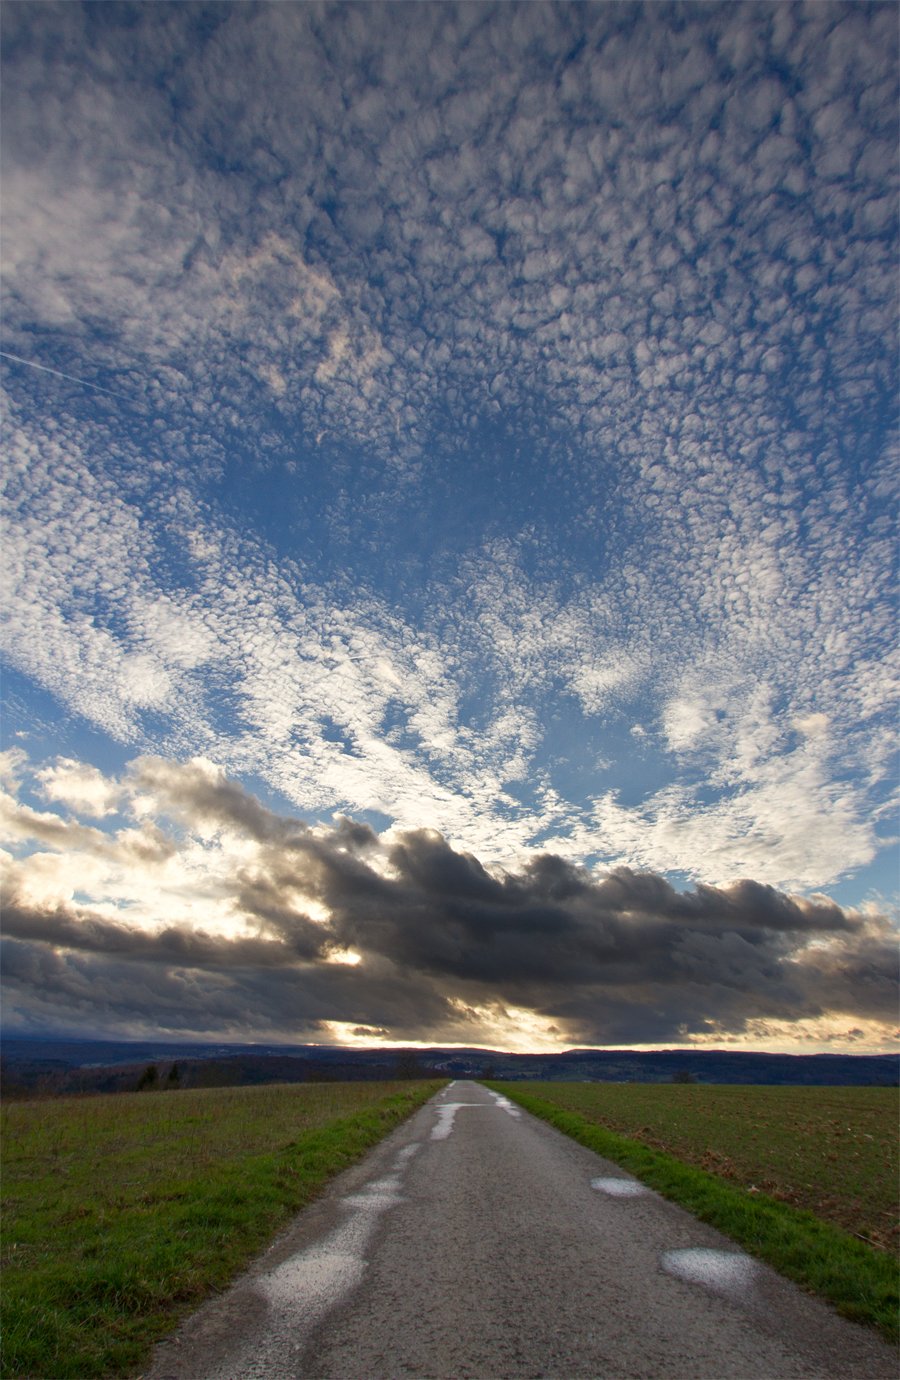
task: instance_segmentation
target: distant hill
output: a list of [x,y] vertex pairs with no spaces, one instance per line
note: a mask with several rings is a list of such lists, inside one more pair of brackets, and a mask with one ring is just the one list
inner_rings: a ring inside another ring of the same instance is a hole
[[[334,1046],[236,1045],[200,1043],[81,1041],[9,1037],[2,1040],[4,1094],[16,1095],[132,1090],[147,1064],[155,1064],[162,1080],[177,1061],[181,1086],[230,1086],[279,1082],[385,1079],[415,1071],[411,1065],[397,1069],[404,1051],[383,1048],[355,1049]],[[896,1055],[836,1054],[796,1055],[689,1049],[654,1051],[578,1049],[555,1054],[512,1054],[497,1050],[437,1048],[409,1051],[423,1074],[574,1081],[671,1082],[675,1073],[689,1073],[699,1083],[725,1084],[897,1086],[900,1064]]]

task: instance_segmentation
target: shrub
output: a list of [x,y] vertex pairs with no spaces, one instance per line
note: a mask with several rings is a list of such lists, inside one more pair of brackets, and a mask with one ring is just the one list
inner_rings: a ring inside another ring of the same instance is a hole
[[155,1088],[159,1080],[159,1076],[157,1068],[154,1064],[149,1064],[139,1078],[136,1087],[136,1091],[141,1091]]

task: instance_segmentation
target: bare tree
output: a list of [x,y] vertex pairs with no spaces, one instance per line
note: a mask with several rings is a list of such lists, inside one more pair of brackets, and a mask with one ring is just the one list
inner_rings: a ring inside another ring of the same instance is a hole
[[393,1073],[394,1079],[420,1079],[425,1076],[425,1072],[419,1062],[417,1053],[413,1050],[398,1051],[397,1060]]

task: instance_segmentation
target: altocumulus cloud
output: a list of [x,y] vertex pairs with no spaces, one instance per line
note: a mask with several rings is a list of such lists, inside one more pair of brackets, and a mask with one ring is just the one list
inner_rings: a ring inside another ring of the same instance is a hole
[[[857,1023],[887,1036],[897,1006],[896,937],[884,918],[845,910],[825,898],[795,897],[751,881],[679,892],[657,874],[621,868],[599,877],[551,853],[534,854],[516,871],[487,868],[472,854],[454,850],[437,830],[396,831],[381,838],[367,825],[342,818],[323,828],[278,815],[209,763],[139,759],[126,777],[105,787],[140,818],[138,826],[106,831],[17,803],[14,782],[3,802],[4,834],[19,843],[7,857],[4,966],[13,1023],[26,1030],[53,1011],[57,1022],[95,1029],[202,1031],[218,1035],[321,1039],[360,1030],[370,1038],[483,1043],[526,1029],[531,1043],[644,1043],[734,1037],[789,1025],[800,1031]],[[84,774],[67,761],[52,786],[84,794]],[[141,915],[109,902],[121,885],[146,897]],[[203,920],[195,914],[212,896],[216,903]]]
[[[4,722],[37,766],[12,814],[11,924],[45,926],[9,971],[36,1022],[64,1010],[187,1028],[256,1029],[458,1034],[520,1030],[537,1038],[669,1039],[673,1031],[830,1033],[830,1014],[881,1002],[879,895],[896,884],[886,854],[896,812],[895,542],[896,20],[893,4],[231,4],[57,5],[38,2],[4,7],[4,114]],[[815,900],[824,887],[857,911]]]

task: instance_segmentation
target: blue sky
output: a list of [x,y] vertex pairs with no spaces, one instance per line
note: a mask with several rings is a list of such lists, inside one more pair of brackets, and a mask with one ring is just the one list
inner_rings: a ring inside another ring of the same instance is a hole
[[[897,886],[895,717],[896,13],[894,5],[7,4],[4,17],[5,503],[4,693],[10,915],[6,1024],[25,1030],[508,1044],[728,1042],[780,1048],[885,1048],[897,1026],[889,967]],[[695,910],[629,890],[615,924],[666,928],[665,960],[595,968],[597,928],[610,923],[608,873],[687,893]],[[427,953],[388,933],[367,907],[384,886],[435,941]],[[534,869],[543,853],[560,861],[582,901],[546,898]],[[447,857],[468,855],[479,879],[419,862],[439,835]],[[300,819],[337,869],[327,887],[297,840]],[[466,959],[439,959],[476,891]],[[518,971],[538,932],[546,946],[546,982]],[[700,932],[720,947],[700,974],[684,958]],[[785,893],[807,918],[784,928],[770,907]],[[377,841],[342,843],[341,817],[369,826]],[[350,902],[343,861],[354,855],[360,903]],[[175,928],[188,946],[182,963],[161,938]],[[573,927],[581,937],[563,962],[556,941]]]

